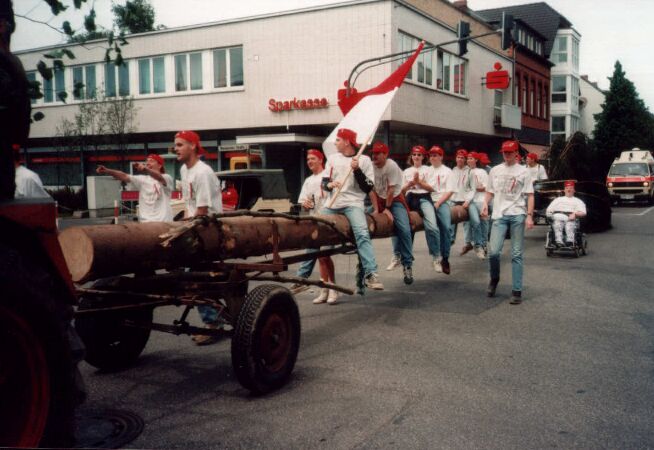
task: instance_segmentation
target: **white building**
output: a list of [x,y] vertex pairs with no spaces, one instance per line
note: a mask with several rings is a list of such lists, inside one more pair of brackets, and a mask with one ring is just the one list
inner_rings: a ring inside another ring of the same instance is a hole
[[[17,53],[27,69],[34,68],[45,53],[64,48],[72,50],[76,57],[48,83],[33,69],[27,75],[43,83],[44,97],[33,104],[33,108],[46,114],[44,119],[32,125],[29,155],[47,185],[76,183],[55,178],[55,171],[47,169],[47,162],[57,161],[57,176],[67,164],[74,178],[79,156],[72,147],[64,159],[52,157],[54,136],[61,118],[72,118],[83,98],[99,88],[108,96],[133,95],[138,112],[138,129],[131,142],[130,153],[135,158],[152,151],[161,153],[171,144],[176,130],[189,129],[198,131],[216,169],[228,168],[227,159],[252,145],[261,150],[264,168],[284,168],[290,193],[298,191],[304,175],[304,151],[321,143],[342,116],[337,104],[337,93],[355,65],[365,59],[414,48],[422,38],[432,44],[455,39],[454,20],[462,17],[473,22],[473,30],[485,26],[443,1],[425,11],[401,0],[358,0],[339,4],[151,32],[127,37],[130,44],[121,48],[126,64],[120,67],[104,63],[103,41],[89,43],[84,47],[77,46],[41,48]],[[383,118],[376,138],[388,141],[398,160],[415,144],[439,144],[452,153],[458,145],[492,152],[510,134],[510,130],[494,125],[495,93],[482,87],[482,79],[498,60],[510,72],[511,62],[499,48],[499,37],[492,36],[480,43],[470,43],[463,59],[456,55],[456,44],[420,56],[404,86]],[[367,70],[356,79],[355,87],[362,91],[377,84],[397,67],[399,61]],[[87,174],[93,169],[93,162],[111,162],[111,147],[104,156],[93,155],[86,167]],[[77,83],[86,85],[77,98],[72,94]],[[68,91],[67,104],[58,99],[57,91]]]
[[552,141],[560,137],[566,139],[576,132],[580,130],[580,111],[579,107],[580,99],[579,48],[581,35],[570,25],[558,29],[550,57],[550,61],[555,64],[551,69],[551,137]]
[[580,93],[581,93],[579,109],[580,113],[580,131],[592,138],[596,122],[594,116],[596,114],[602,113],[602,105],[605,100],[605,93],[598,86],[596,82],[590,82],[587,75],[581,75],[580,80]]

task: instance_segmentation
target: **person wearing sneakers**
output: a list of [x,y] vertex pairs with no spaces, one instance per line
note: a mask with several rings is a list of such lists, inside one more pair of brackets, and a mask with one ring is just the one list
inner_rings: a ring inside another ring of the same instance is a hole
[[[307,165],[312,174],[304,181],[298,200],[304,210],[309,211],[311,215],[315,214],[322,209],[325,200],[327,196],[322,187],[322,179],[324,176],[324,155],[320,150],[314,149],[308,149],[306,159]],[[333,283],[335,282],[335,273],[334,264],[330,256],[318,258],[321,280]],[[313,300],[314,304],[326,303],[335,304],[339,295],[337,291],[332,290],[325,288],[321,288],[319,296]],[[315,266],[316,259],[310,259],[301,263],[296,275],[301,278],[309,278]],[[297,284],[291,287],[291,291],[295,293],[301,292],[305,286]],[[306,251],[313,252],[313,248]]]
[[118,170],[109,169],[102,165],[97,166],[96,173],[109,175],[118,180],[129,184],[139,192],[138,205],[139,203],[138,218],[140,222],[165,222],[173,220],[173,213],[170,203],[173,186],[173,180],[171,176],[165,173],[164,162],[163,158],[157,154],[148,154],[145,164],[139,163],[134,166],[136,171],[144,173],[144,175],[131,175]]
[[[454,184],[455,190],[453,190],[450,200],[454,205],[462,205],[465,201],[465,190],[469,174],[469,169],[466,164],[467,156],[468,152],[464,149],[458,149],[456,152],[456,165],[452,169],[451,177]],[[454,224],[451,228],[451,243],[453,244],[455,240],[457,232],[458,224]],[[473,248],[470,244],[470,248],[466,250],[466,246],[464,246],[464,251],[462,251],[462,255]],[[468,238],[465,244],[469,244]]]
[[[384,286],[379,279],[377,265],[364,209],[364,198],[372,191],[374,184],[374,171],[371,159],[367,155],[356,156],[358,145],[356,132],[346,128],[342,128],[337,131],[335,143],[337,152],[329,156],[322,182],[323,189],[330,193],[325,202],[325,207],[321,210],[321,214],[342,214],[346,216],[350,224],[357,248],[364,275],[364,286],[374,290],[383,290]],[[351,171],[350,177],[346,175]]]
[[[586,216],[587,212],[585,203],[579,198],[574,196],[575,192],[575,180],[566,180],[564,183],[564,195],[554,199],[546,209],[546,216],[552,220],[552,226],[555,236],[555,243],[558,247],[574,245],[577,220],[578,219]],[[565,243],[563,239],[563,232],[564,228],[566,238]]]
[[431,193],[433,190],[431,183],[431,168],[423,163],[428,154],[423,146],[419,145],[413,147],[411,151],[411,166],[404,170],[402,192],[406,196],[407,202],[411,210],[418,212],[422,217],[425,237],[430,254],[433,260],[432,264],[436,271],[440,271],[440,235],[436,219],[436,215],[431,198]]
[[534,153],[528,153],[526,159],[527,163],[527,167],[530,172],[532,181],[534,182],[547,180],[548,178],[545,168],[540,164],[538,162],[538,155]]
[[488,217],[488,206],[492,199],[493,205],[491,233],[488,252],[490,275],[490,281],[487,290],[488,297],[494,297],[500,278],[500,257],[507,230],[510,228],[512,265],[512,289],[511,304],[518,304],[522,303],[523,255],[523,248],[525,225],[528,230],[534,227],[533,218],[534,203],[533,184],[528,169],[524,166],[517,164],[517,156],[520,144],[514,140],[507,140],[502,145],[500,151],[503,155],[504,163],[494,167],[490,173],[482,210],[482,217]]
[[441,273],[450,274],[450,268],[449,259],[451,243],[451,212],[449,200],[452,195],[451,176],[452,170],[443,164],[444,150],[438,146],[432,146],[429,152],[431,168],[430,180],[433,190],[431,193],[431,199],[434,205],[440,241],[440,255],[437,259],[437,263],[434,267],[437,273]]
[[375,213],[383,213],[393,222],[397,240],[397,249],[400,255],[400,261],[403,267],[404,283],[409,284],[413,283],[412,267],[413,261],[411,229],[408,206],[401,192],[403,177],[402,171],[394,160],[388,158],[389,150],[387,145],[377,141],[373,146],[372,153],[372,158],[374,169],[374,188],[370,195]]
[[467,209],[469,217],[468,224],[471,242],[474,242],[474,249],[475,253],[479,259],[485,259],[487,228],[487,218],[481,218],[480,214],[485,196],[485,189],[489,175],[483,169],[477,168],[477,164],[481,157],[475,152],[468,153],[467,162],[469,169],[468,184],[466,196],[466,200],[462,206]]
[[[199,135],[192,131],[180,131],[175,136],[174,145],[178,161],[183,164],[180,171],[181,179],[182,196],[185,203],[185,218],[190,218],[215,214],[222,212],[222,200],[220,182],[211,167],[202,161],[199,157],[206,152],[201,145]],[[215,308],[201,304],[198,308],[198,312],[206,328],[213,329],[220,329],[225,325],[219,321],[218,314]],[[217,337],[208,335],[193,335],[192,340],[198,345],[208,345],[217,341]]]

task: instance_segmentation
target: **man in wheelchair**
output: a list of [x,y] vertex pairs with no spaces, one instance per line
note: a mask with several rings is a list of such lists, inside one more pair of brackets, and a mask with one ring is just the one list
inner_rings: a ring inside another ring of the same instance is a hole
[[[553,200],[547,208],[546,215],[552,225],[555,239],[555,245],[558,247],[571,247],[575,245],[575,236],[578,219],[586,216],[586,207],[584,202],[580,199],[574,196],[575,192],[575,180],[568,180],[564,182],[564,195]],[[566,238],[564,243],[563,234],[564,228]]]

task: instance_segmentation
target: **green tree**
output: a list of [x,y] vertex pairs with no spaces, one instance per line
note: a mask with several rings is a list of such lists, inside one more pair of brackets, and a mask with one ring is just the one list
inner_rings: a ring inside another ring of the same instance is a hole
[[602,105],[602,112],[594,115],[596,122],[594,133],[594,138],[597,149],[598,162],[606,172],[615,157],[619,156],[621,151],[635,147],[652,148],[654,121],[643,101],[639,96],[633,83],[627,78],[620,62],[616,60],[613,76],[609,78],[610,82],[610,88],[605,97],[605,101]]
[[155,30],[154,26],[155,18],[155,13],[154,9],[148,0],[127,0],[124,6],[116,3],[112,4],[112,11],[115,17],[114,24],[122,33],[140,33]]

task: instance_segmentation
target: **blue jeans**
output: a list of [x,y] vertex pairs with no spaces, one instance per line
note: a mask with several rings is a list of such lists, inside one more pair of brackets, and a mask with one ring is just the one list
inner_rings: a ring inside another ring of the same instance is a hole
[[466,239],[466,242],[470,242],[474,243],[475,247],[481,247],[485,246],[486,240],[484,236],[485,228],[482,228],[482,221],[480,217],[480,205],[474,202],[470,202],[468,209],[468,213],[469,217],[468,225],[470,232],[470,240]]
[[[306,260],[300,263],[300,265],[297,271],[297,277],[304,278],[309,278],[313,272],[317,259],[313,257],[312,259]],[[310,248],[306,250],[306,254],[317,252],[319,250]]]
[[440,234],[436,218],[434,206],[430,198],[421,198],[419,204],[421,214],[422,213],[425,236],[429,252],[435,259],[441,255]]
[[444,258],[449,258],[451,245],[451,230],[452,226],[451,221],[451,209],[449,202],[445,202],[435,211],[437,223],[439,231],[441,256]]
[[323,208],[321,214],[327,215],[336,214],[342,214],[346,216],[350,224],[357,248],[358,253],[364,270],[365,276],[376,273],[378,269],[369,233],[366,217],[363,208],[354,206],[334,209],[328,208]]
[[394,220],[394,226],[396,233],[392,238],[393,249],[395,254],[399,254],[402,265],[406,267],[411,267],[414,260],[412,252],[412,242],[411,229],[408,212],[402,203],[397,200],[390,205],[390,210]]
[[500,279],[500,257],[507,229],[510,229],[511,241],[512,275],[512,290],[517,291],[522,291],[523,265],[523,248],[525,224],[526,215],[519,215],[503,216],[498,219],[494,219],[492,223],[491,233],[488,253],[491,279]]
[[215,323],[218,317],[218,314],[216,309],[210,306],[204,305],[197,306],[198,312],[200,316],[203,323],[210,324]]

